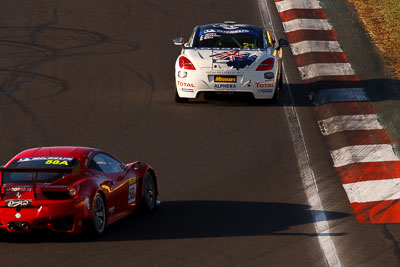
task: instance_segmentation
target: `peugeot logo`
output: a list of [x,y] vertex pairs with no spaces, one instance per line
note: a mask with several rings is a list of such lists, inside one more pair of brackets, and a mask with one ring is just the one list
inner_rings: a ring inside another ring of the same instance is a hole
[[19,192],[18,191],[16,195],[19,200],[21,197],[21,193]]

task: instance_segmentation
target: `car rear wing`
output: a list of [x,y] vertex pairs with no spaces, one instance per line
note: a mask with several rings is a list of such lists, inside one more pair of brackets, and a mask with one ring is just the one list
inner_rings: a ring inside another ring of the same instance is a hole
[[77,168],[10,168],[0,167],[0,172],[29,172],[36,173],[40,172],[59,173],[71,173]]
[[36,173],[36,175],[39,173],[71,173],[74,175],[78,175],[80,172],[80,166],[78,163],[77,165],[73,167],[57,168],[18,168],[0,167],[0,173],[7,172],[25,172]]

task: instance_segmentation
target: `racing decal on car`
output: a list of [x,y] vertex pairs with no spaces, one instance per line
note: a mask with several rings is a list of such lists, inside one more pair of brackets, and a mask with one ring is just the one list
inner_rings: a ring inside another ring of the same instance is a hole
[[258,36],[258,32],[247,29],[207,29],[202,31],[198,34],[201,36],[207,34],[213,33],[218,34],[216,33],[227,34],[243,34],[243,33],[247,34],[251,34],[255,36]]
[[207,71],[206,74],[209,75],[220,75],[218,74],[225,75],[244,75],[244,71],[229,71],[223,70],[225,71],[221,71],[215,70],[217,71]]
[[182,88],[180,89],[184,92],[188,92],[193,93],[194,91],[194,89],[188,88]]
[[228,90],[236,89],[236,85],[234,84],[215,84],[214,89],[225,90],[230,89]]
[[240,28],[238,27],[243,25],[233,25],[219,24],[218,24],[214,24],[213,27],[216,28],[232,29],[237,29]]
[[256,87],[258,88],[262,88],[273,87],[275,86],[274,82],[255,82]]
[[245,68],[246,66],[250,66],[257,58],[257,55],[252,55],[251,57],[250,53],[242,53],[241,54],[239,50],[236,50],[232,51],[226,51],[222,52],[211,55],[209,56],[213,58],[213,63],[224,63],[228,66],[234,67],[237,70]]
[[236,76],[220,75],[216,75],[214,78],[214,82],[222,82],[231,83],[235,83],[237,82],[236,77]]
[[32,187],[6,187],[5,190],[5,192],[27,192],[32,190]]
[[258,92],[261,93],[269,93],[273,92],[273,89],[258,89]]
[[136,184],[137,178],[135,177],[128,179],[129,188],[128,191],[128,204],[135,202],[136,198],[136,188],[137,182]]
[[177,81],[178,86],[183,86],[188,87],[195,88],[194,84],[193,83],[189,83],[185,82]]
[[67,161],[71,161],[75,158],[71,157],[28,157],[26,158],[21,158],[17,161],[19,162],[34,161],[41,161],[54,160]]
[[31,204],[31,200],[21,200],[17,199],[19,200],[8,200],[5,202],[6,206],[11,208],[16,207],[29,207]]
[[55,160],[48,160],[44,163],[47,165],[64,165],[68,166],[68,162],[64,160],[65,161]]

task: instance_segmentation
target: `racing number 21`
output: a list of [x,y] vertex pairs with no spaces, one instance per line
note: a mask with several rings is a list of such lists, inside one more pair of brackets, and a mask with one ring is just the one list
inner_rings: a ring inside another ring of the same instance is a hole
[[243,48],[254,48],[255,46],[255,44],[253,43],[243,43]]

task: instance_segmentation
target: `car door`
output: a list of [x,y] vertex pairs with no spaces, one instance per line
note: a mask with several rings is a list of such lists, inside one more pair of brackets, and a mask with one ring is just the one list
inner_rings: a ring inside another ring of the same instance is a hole
[[126,178],[126,170],[125,165],[116,159],[109,155],[104,153],[98,153],[92,159],[111,181],[110,186],[110,196],[108,200],[107,206],[108,210],[111,215],[115,215],[122,211],[124,211],[128,202],[128,184]]

